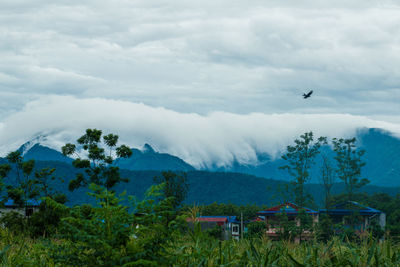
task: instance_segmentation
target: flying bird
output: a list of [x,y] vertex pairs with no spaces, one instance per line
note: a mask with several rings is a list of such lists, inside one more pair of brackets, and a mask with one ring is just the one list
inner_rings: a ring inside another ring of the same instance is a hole
[[310,97],[313,92],[313,90],[312,90],[306,94],[304,92],[303,97],[305,99],[306,99]]

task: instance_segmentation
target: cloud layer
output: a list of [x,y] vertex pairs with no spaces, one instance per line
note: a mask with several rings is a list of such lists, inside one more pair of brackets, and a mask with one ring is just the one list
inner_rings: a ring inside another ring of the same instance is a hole
[[69,96],[48,96],[39,100],[31,102],[21,111],[9,116],[0,122],[0,151],[4,154],[13,149],[17,148],[23,143],[39,135],[48,136],[44,144],[59,150],[67,142],[73,142],[84,133],[85,128],[94,128],[101,129],[106,133],[114,133],[119,135],[121,142],[134,147],[142,147],[144,143],[149,143],[158,151],[171,153],[178,156],[199,168],[215,163],[222,165],[229,165],[234,158],[244,163],[255,163],[257,152],[264,152],[274,155],[293,142],[294,138],[307,131],[313,131],[316,136],[341,137],[354,136],[359,127],[376,127],[385,129],[400,137],[400,124],[396,124],[373,120],[367,117],[344,114],[274,114],[252,113],[243,115],[225,112],[215,112],[205,115],[201,115],[194,113],[180,113],[169,109],[152,107],[141,103],[93,98],[82,99]]
[[[5,117],[21,109],[24,104],[47,95],[73,95],[80,98],[98,97],[144,103],[154,107],[161,106],[181,112],[209,113],[216,110],[244,114],[254,112],[269,113],[346,113],[371,116],[396,116],[392,119],[399,122],[400,82],[400,10],[397,1],[384,0],[328,1],[294,1],[258,0],[252,1],[224,0],[220,1],[206,0],[199,2],[179,0],[175,1],[113,0],[97,1],[1,0],[0,8],[0,117]],[[314,89],[315,95],[306,103],[299,96],[308,89]]]
[[[55,1],[1,0],[0,5],[0,150],[3,154],[41,133],[47,136],[47,145],[58,149],[66,142],[74,141],[86,128],[94,127],[119,134],[123,142],[135,147],[150,143],[159,151],[172,153],[199,167],[216,162],[221,165],[229,164],[234,157],[243,162],[253,162],[257,151],[275,154],[303,132],[313,130],[315,134],[333,137],[354,135],[357,127],[381,127],[400,135],[400,9],[397,1],[389,0],[322,1],[232,0],[177,1],[154,0]],[[311,88],[315,92],[309,100],[302,99],[301,94]]]

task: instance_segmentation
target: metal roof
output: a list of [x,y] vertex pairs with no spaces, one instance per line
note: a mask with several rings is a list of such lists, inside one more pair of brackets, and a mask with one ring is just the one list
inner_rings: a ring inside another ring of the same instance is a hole
[[[39,206],[41,202],[41,200],[40,200],[31,199],[27,200],[27,206]],[[13,207],[17,206],[14,201],[13,199],[8,199],[4,204],[5,207]]]
[[[237,222],[236,216],[200,216],[196,218],[198,219],[196,220],[200,221],[207,222],[217,222],[232,223]],[[189,220],[191,220],[190,218]]]
[[327,213],[331,215],[350,215],[356,213],[360,215],[372,215],[379,214],[383,213],[380,210],[374,209],[370,207],[364,206],[354,201],[348,201],[336,205],[334,206],[330,209],[320,209],[320,213]]
[[287,202],[265,210],[257,212],[257,215],[265,216],[266,215],[273,215],[282,213],[286,213],[288,215],[296,215],[300,212],[299,211],[303,210],[308,214],[318,214],[318,212],[313,210],[306,207],[301,207],[293,203]]

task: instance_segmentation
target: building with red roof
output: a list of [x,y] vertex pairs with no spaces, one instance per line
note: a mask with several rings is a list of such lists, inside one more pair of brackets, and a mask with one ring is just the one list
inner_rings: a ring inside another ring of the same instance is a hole
[[[220,227],[222,231],[222,235],[221,238],[224,239],[229,239],[231,238],[238,239],[240,234],[240,229],[239,225],[240,225],[236,218],[236,216],[200,216],[195,219],[196,222],[199,222],[203,231],[205,230],[212,229],[216,227]],[[186,218],[187,222],[189,223],[189,227],[193,227],[193,219],[189,218]]]
[[[306,207],[302,207],[290,202],[287,202],[262,211],[257,212],[257,215],[263,220],[264,220],[267,226],[266,234],[271,238],[276,239],[285,229],[282,228],[282,216],[286,216],[289,223],[292,222],[295,226],[300,226],[299,214],[305,214],[310,216],[312,223],[318,222],[318,211],[316,211]],[[311,236],[311,232],[304,230],[302,234],[302,239],[309,239]]]

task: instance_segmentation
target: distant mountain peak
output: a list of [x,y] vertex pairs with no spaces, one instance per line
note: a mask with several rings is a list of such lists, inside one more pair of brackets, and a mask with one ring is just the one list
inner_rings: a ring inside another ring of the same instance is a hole
[[145,144],[143,147],[143,153],[156,153],[154,149],[152,148],[150,144],[146,143]]
[[38,135],[38,136],[34,138],[29,141],[20,146],[21,147],[17,150],[21,152],[23,156],[34,147],[38,145],[39,145],[47,140],[47,136],[43,135]]

